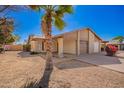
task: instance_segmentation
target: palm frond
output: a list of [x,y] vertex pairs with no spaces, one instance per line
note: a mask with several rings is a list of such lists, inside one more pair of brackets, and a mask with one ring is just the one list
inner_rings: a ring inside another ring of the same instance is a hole
[[66,25],[63,19],[59,17],[56,16],[54,20],[54,24],[56,27],[57,28],[60,30],[62,30],[65,26]]
[[29,6],[32,10],[39,11],[40,10],[40,6],[36,5],[29,5]]
[[69,14],[73,13],[73,9],[72,5],[61,5],[58,7],[58,11],[62,11],[64,13],[69,13]]
[[73,7],[70,5],[59,5],[61,6],[53,5],[55,6],[51,5],[38,5],[40,6],[36,5],[29,5],[30,8],[37,11],[38,9],[38,11],[42,9],[45,9],[46,14],[45,12],[43,19],[42,20],[41,26],[42,24],[42,29],[43,33],[47,33],[45,32],[48,31],[47,25],[48,25],[46,21],[48,19],[47,16],[48,18],[47,14],[48,12],[51,16],[51,18],[49,18],[53,20],[50,22],[53,22],[56,27],[60,30],[62,30],[65,26],[66,25],[63,19],[62,19],[65,13],[69,14],[72,13],[73,13]]
[[58,9],[56,6],[56,10],[55,8],[54,13],[58,16],[63,17],[65,13],[69,14],[73,13],[73,7],[70,5],[60,5],[59,7],[58,5]]
[[39,11],[42,9],[47,9],[47,6],[45,5],[29,5],[29,6],[32,10]]

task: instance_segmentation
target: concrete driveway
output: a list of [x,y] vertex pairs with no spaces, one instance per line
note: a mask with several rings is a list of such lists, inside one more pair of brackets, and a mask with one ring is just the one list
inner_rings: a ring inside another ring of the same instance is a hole
[[113,70],[121,72],[124,72],[124,51],[118,51],[115,57],[106,56],[106,54],[105,53],[93,54],[87,55],[89,54],[84,54],[76,58],[77,60],[81,61],[85,62],[84,61],[88,63],[100,66]]

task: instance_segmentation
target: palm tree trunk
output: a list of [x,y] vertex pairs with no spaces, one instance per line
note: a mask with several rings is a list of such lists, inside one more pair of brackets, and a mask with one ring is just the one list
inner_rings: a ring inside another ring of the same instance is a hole
[[2,45],[3,51],[1,52],[5,53],[5,39]]
[[46,69],[49,70],[53,69],[52,55],[52,36],[48,34],[48,35],[45,36],[46,40]]
[[46,30],[47,30],[45,34],[46,44],[46,53],[47,51],[46,56],[46,69],[49,70],[53,69],[52,55],[52,37],[51,33],[52,27],[51,28],[52,24],[52,19],[51,14],[48,10],[47,14],[46,25]]

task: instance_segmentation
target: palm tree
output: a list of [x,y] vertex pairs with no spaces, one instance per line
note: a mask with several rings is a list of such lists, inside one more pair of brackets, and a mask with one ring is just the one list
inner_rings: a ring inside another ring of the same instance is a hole
[[63,19],[62,19],[66,13],[69,14],[71,14],[73,11],[73,9],[71,5],[59,5],[61,6],[53,5],[30,5],[29,7],[32,9],[41,12],[39,11],[44,10],[44,14],[41,20],[42,30],[46,40],[45,44],[46,50],[46,66],[47,70],[53,69],[52,54],[52,24],[54,24],[56,28],[57,27],[60,31],[61,30],[65,27],[65,23]]
[[116,40],[120,42],[121,44],[124,40],[124,36],[118,36],[114,38],[111,40]]

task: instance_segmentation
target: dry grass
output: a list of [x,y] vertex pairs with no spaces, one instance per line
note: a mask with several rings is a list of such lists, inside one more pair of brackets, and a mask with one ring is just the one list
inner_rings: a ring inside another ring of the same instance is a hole
[[[49,86],[47,87],[124,87],[124,74],[122,73],[117,72],[104,68],[96,66],[75,60],[70,60],[72,59],[64,61],[59,62],[55,62],[55,66],[50,78]],[[27,56],[30,54],[26,53],[18,54],[20,52],[6,52],[6,54],[0,54],[0,87],[25,87],[29,85],[32,85],[40,80],[43,74],[44,68],[45,62],[44,64],[44,59],[39,56],[31,55],[33,56]],[[59,58],[58,60],[60,61]]]

